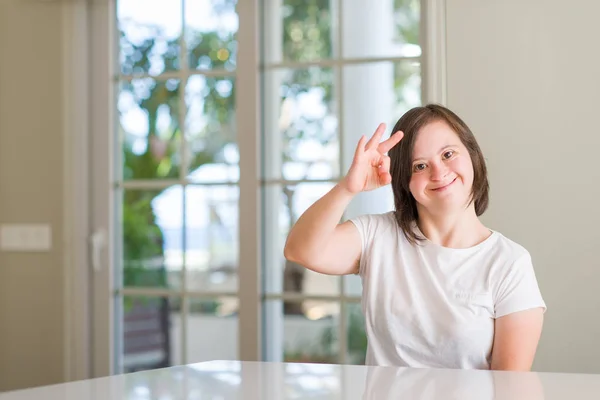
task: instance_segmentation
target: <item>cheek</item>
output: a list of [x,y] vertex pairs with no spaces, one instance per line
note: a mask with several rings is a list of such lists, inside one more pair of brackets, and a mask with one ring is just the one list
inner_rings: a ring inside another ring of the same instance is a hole
[[424,188],[427,184],[427,179],[425,175],[426,174],[420,173],[422,174],[413,174],[410,181],[409,186],[410,191],[414,194],[417,193],[417,197],[420,192],[422,192]]
[[470,159],[466,158],[467,159],[462,159],[457,162],[455,166],[455,170],[462,176],[466,184],[471,185],[473,182],[474,176],[474,172],[472,163]]

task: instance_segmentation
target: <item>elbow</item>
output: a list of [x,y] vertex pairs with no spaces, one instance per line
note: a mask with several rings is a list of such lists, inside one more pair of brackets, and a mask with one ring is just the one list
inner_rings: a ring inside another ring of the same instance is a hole
[[297,251],[292,242],[291,244],[289,240],[285,242],[284,251],[284,258],[289,261],[298,263]]
[[284,247],[284,252],[283,250],[284,258],[289,261],[293,261],[293,251],[288,243],[286,243]]
[[297,244],[288,240],[284,247],[283,255],[286,260],[299,265],[305,266],[309,258],[306,254],[306,249],[303,250],[299,248]]

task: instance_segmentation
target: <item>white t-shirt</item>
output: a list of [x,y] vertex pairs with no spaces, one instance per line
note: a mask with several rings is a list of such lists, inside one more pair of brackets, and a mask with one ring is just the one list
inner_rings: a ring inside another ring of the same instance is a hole
[[[407,240],[396,222],[393,212],[382,214],[360,216],[351,220],[358,229],[362,242],[362,253],[359,270],[362,281],[362,306],[368,343],[366,364],[432,368],[489,369],[494,332],[494,319],[518,311],[539,307],[546,308],[539,289],[529,252],[521,246],[495,231],[482,243],[468,249],[454,249],[443,247],[426,240],[415,246]],[[414,224],[419,236],[424,236]]]

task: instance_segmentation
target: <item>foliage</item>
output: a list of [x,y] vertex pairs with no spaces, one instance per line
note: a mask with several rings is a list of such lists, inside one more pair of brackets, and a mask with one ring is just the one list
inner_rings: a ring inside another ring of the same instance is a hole
[[163,238],[162,233],[155,221],[154,213],[152,212],[151,201],[156,194],[144,192],[135,194],[134,201],[127,199],[123,202],[123,234],[125,238],[123,252],[126,256],[123,271],[124,286],[152,286],[157,287],[166,286],[166,275],[163,269],[148,270],[142,260],[151,260],[162,256],[162,248]]
[[[340,341],[339,340],[339,327],[330,325],[321,331],[318,341],[312,343],[308,341],[300,343],[292,349],[288,349],[284,355],[284,360],[288,362],[338,363],[339,358],[338,354]],[[350,364],[360,365],[364,364],[365,360],[367,344],[367,339],[364,327],[364,321],[359,307],[350,306],[348,310],[346,346],[347,356],[346,362]]]
[[419,43],[419,28],[420,0],[394,0],[394,8],[395,20],[399,22],[396,25],[396,30],[397,40],[401,42],[418,45]]
[[[209,121],[201,132],[188,132],[186,137],[194,146],[192,154],[183,156],[180,151],[183,138],[180,125],[180,81],[173,79],[134,79],[120,83],[120,92],[129,92],[146,115],[148,131],[142,151],[135,149],[135,142],[141,140],[121,128],[123,180],[178,179],[183,162],[187,162],[188,171],[192,171],[204,164],[218,161],[220,153],[226,144],[234,141],[232,124],[235,95],[235,85],[231,84],[231,91],[225,92],[219,90],[219,82],[227,79],[207,78],[203,95],[204,101],[202,113]],[[153,199],[160,195],[161,191],[128,190],[124,192],[122,218],[124,239],[123,248],[123,285],[128,286],[167,286],[165,267],[150,268],[146,265],[163,258],[163,235],[156,222],[152,206]],[[153,36],[137,42],[125,33],[135,23],[123,21],[120,32],[121,68],[124,74],[137,74],[151,71],[157,63],[166,71],[179,69],[179,44],[177,40],[164,41],[162,32],[157,27],[145,27],[154,32]],[[190,39],[190,62],[207,67],[223,67],[235,62],[232,54],[236,44],[231,37],[223,38],[219,32],[203,32]],[[167,129],[158,130],[159,113],[168,110],[170,124]],[[220,5],[226,8],[227,3],[233,7],[233,2],[225,1]],[[225,48],[231,51],[226,54],[221,50]]]

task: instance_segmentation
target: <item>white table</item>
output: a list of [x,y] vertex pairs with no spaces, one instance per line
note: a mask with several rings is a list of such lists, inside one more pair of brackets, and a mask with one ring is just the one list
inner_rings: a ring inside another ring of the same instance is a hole
[[443,400],[458,399],[497,400],[600,399],[600,375],[544,373],[529,373],[453,370],[413,369],[378,367],[222,361],[214,361],[203,363],[122,375],[5,393],[0,395],[0,400],[126,399],[131,400],[210,399],[227,400],[231,399],[266,400],[295,399],[426,399]]

